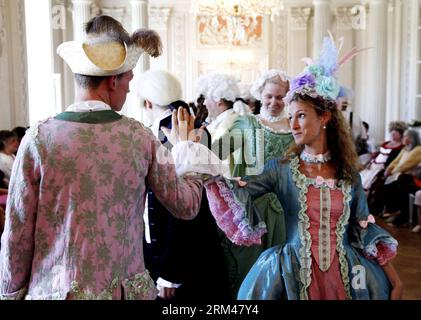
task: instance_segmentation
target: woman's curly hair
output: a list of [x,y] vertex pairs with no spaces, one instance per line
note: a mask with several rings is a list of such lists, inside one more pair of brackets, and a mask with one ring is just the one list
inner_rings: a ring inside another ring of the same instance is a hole
[[408,125],[403,121],[393,121],[389,123],[388,131],[390,132],[395,131],[399,132],[402,137],[404,133],[408,128]]
[[12,138],[17,138],[17,136],[13,131],[5,130],[1,130],[0,133],[0,151],[2,151],[5,149],[7,141]]
[[[322,116],[325,112],[331,112],[331,117],[326,126],[327,147],[331,154],[331,163],[336,170],[335,175],[336,179],[342,179],[354,182],[357,177],[360,167],[356,150],[351,134],[350,130],[342,113],[338,109],[335,101],[323,99],[322,97],[318,97],[314,98],[307,95],[302,95],[297,93],[292,97],[291,102],[294,101],[306,103],[314,108],[318,116]],[[286,154],[291,156],[294,155],[298,155],[304,150],[304,145],[296,145],[294,142]]]

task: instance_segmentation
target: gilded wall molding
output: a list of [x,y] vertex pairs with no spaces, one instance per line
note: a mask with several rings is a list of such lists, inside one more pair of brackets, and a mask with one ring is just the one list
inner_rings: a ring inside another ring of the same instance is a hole
[[288,25],[287,12],[283,10],[273,24],[274,26],[274,48],[273,53],[274,51],[273,63],[275,68],[279,68],[286,71],[287,70],[288,56],[288,46],[287,42],[288,34]]
[[223,46],[227,45],[242,46],[260,46],[263,42],[264,16],[248,17],[244,16],[227,18],[222,16],[199,16],[196,20],[196,26],[198,34],[198,45],[202,46]]
[[181,83],[185,83],[186,77],[186,30],[186,17],[185,13],[175,14],[173,21],[173,31],[172,35],[173,39],[173,46],[174,50],[173,51],[174,67],[175,75],[180,79]]
[[312,10],[311,8],[307,7],[291,7],[290,10],[291,24],[291,28],[295,30],[303,30],[307,29],[308,23]]
[[336,25],[338,29],[344,29],[349,30],[347,29],[352,29],[353,25],[353,18],[354,16],[352,7],[337,7],[334,12],[335,22],[336,20]]
[[150,28],[155,29],[167,29],[168,27],[168,20],[171,12],[171,8],[169,7],[150,7],[149,10],[149,22]]
[[[117,7],[113,6],[115,7],[102,7],[98,10],[101,14],[109,16],[115,19],[121,23],[123,23],[124,19],[126,15],[127,11],[125,7]],[[91,10],[92,10],[92,16],[98,15],[96,14],[97,10],[94,5]]]

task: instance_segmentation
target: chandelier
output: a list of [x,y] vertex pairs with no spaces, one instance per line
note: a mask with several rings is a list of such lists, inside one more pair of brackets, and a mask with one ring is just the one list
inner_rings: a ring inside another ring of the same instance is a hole
[[247,37],[247,32],[256,20],[258,16],[270,15],[271,21],[274,21],[275,17],[280,14],[280,11],[284,10],[284,0],[198,0],[196,1],[192,1],[192,12],[195,19],[199,17],[211,19],[213,27],[217,30],[219,21],[218,18],[222,18],[226,20],[228,41],[234,43],[240,43]]

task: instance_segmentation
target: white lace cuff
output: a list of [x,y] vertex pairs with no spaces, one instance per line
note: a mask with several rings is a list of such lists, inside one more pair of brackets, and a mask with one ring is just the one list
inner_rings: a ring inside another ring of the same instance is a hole
[[178,288],[182,285],[180,284],[173,283],[163,279],[164,278],[159,277],[157,281],[157,285],[159,289],[159,287],[174,288]]
[[220,160],[213,152],[203,145],[199,143],[194,143],[190,141],[183,141],[178,143],[173,147],[172,152],[177,174],[179,176],[194,173],[204,174],[214,176],[223,175],[229,173],[229,167]]

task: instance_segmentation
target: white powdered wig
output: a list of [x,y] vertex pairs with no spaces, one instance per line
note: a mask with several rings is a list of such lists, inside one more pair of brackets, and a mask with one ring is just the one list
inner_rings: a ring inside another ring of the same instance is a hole
[[268,81],[276,80],[276,78],[280,78],[283,82],[289,82],[290,78],[283,70],[277,69],[272,69],[265,72],[255,81],[250,90],[251,93],[254,98],[260,101],[262,99],[261,95],[265,86]]
[[252,112],[249,106],[241,101],[239,100],[234,103],[233,108],[234,112],[242,116],[252,114]]
[[201,76],[198,80],[197,87],[198,95],[203,95],[207,98],[217,102],[223,99],[229,101],[235,102],[240,95],[240,90],[238,84],[239,81],[233,77],[225,74],[213,73]]
[[180,81],[172,74],[166,71],[162,70],[149,70],[139,75],[138,88],[138,94],[141,99],[148,100],[155,105],[162,106],[166,106],[178,100],[182,100],[182,89]]
[[253,97],[250,91],[251,89],[251,85],[249,84],[241,84],[239,85],[240,91],[240,98],[245,99],[243,100],[248,100],[253,98]]

